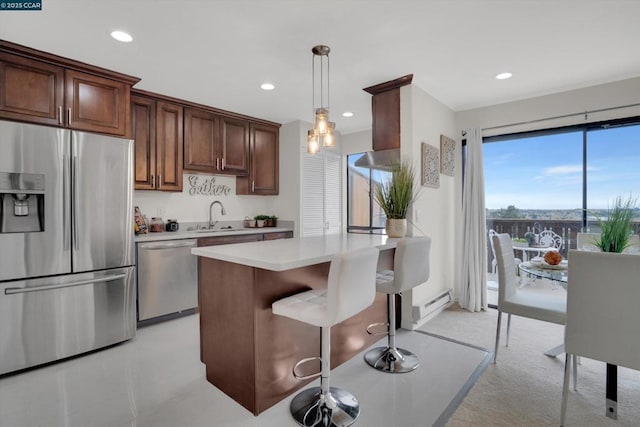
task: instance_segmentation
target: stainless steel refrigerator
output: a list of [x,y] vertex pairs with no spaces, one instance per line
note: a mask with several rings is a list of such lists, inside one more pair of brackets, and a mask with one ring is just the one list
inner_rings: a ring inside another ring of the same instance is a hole
[[136,320],[133,226],[133,144],[131,140],[49,127],[0,121],[0,374],[14,371],[71,356],[130,339],[135,336]]

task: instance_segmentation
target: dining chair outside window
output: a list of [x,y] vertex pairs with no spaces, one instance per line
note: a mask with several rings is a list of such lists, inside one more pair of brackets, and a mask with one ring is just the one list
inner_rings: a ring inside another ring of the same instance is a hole
[[556,248],[559,251],[561,251],[563,247],[564,243],[564,239],[559,235],[553,231],[548,229],[542,231],[539,235],[539,240],[540,246]]
[[580,356],[640,371],[640,311],[637,306],[640,299],[640,256],[636,255],[571,250],[569,255],[565,341],[566,358],[561,409],[561,425],[565,425],[571,362],[575,363],[575,359],[569,355]]
[[494,235],[492,240],[496,251],[499,283],[498,300],[498,314],[494,358],[496,364],[500,335],[502,313],[508,313],[507,326],[507,336],[506,345],[508,347],[511,318],[512,314],[520,316],[564,325],[566,317],[566,300],[562,298],[552,298],[521,289],[517,286],[518,282],[515,270],[516,266],[511,237],[507,233]]

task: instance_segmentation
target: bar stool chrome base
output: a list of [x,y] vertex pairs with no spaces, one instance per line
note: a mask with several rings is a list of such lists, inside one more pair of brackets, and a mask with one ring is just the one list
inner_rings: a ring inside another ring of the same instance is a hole
[[290,411],[294,419],[300,426],[309,427],[346,427],[352,425],[356,420],[360,412],[359,403],[355,396],[349,392],[335,387],[330,387],[327,395],[321,395],[321,387],[313,387],[304,390],[295,396],[290,405]]
[[414,354],[404,349],[387,347],[377,347],[367,352],[364,357],[366,362],[372,367],[383,372],[394,373],[406,373],[415,370],[420,364],[418,357]]

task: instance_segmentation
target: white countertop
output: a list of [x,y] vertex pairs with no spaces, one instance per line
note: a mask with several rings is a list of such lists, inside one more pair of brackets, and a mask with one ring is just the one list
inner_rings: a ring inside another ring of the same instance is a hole
[[283,227],[259,227],[254,228],[245,228],[228,231],[219,230],[215,231],[204,230],[198,231],[155,232],[149,232],[148,234],[138,235],[135,236],[135,242],[144,242],[168,240],[183,239],[193,239],[218,236],[229,236],[251,234],[258,234],[293,231],[293,228]]
[[398,239],[390,238],[386,236],[362,234],[344,233],[345,234],[311,237],[295,238],[214,246],[194,248],[190,251],[195,255],[275,271],[282,271],[327,262],[336,254],[343,252],[369,247],[377,247],[382,250],[395,248]]

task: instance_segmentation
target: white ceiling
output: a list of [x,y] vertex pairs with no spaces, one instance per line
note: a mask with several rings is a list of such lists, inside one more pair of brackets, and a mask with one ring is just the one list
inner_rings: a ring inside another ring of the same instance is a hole
[[[640,76],[640,0],[236,0],[102,0],[42,0],[43,11],[0,12],[0,38],[140,77],[139,88],[281,123],[311,119],[311,48],[319,43],[331,46],[331,119],[342,134],[371,127],[370,96],[362,88],[414,73],[413,83],[455,111],[490,105]],[[133,34],[134,42],[125,45],[109,38],[112,29],[123,29]],[[494,79],[495,74],[509,70],[515,77],[504,81]],[[259,87],[265,80],[276,84],[275,91],[263,92]],[[354,118],[346,119],[339,115],[346,110],[355,112]]]

